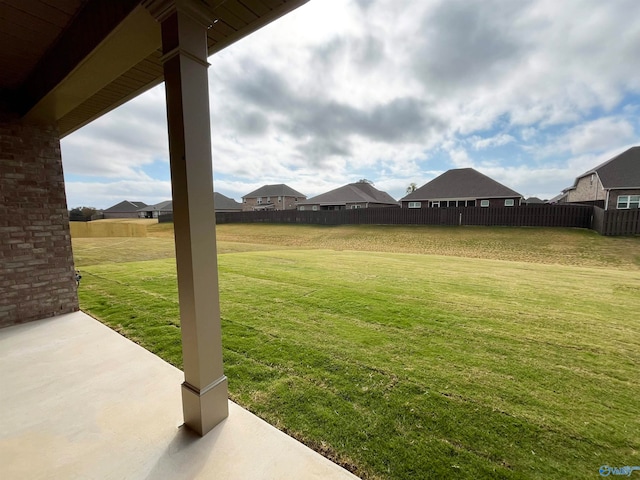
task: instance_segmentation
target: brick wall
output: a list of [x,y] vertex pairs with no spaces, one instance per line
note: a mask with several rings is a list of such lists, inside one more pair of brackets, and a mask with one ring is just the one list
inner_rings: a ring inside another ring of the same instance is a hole
[[[304,201],[306,197],[297,197],[287,196],[281,197],[280,203],[278,200],[278,196],[265,197],[261,197],[261,203],[258,202],[256,197],[244,198],[242,206],[243,211],[253,211],[257,207],[263,207],[268,204],[274,204],[274,210],[295,210],[297,207],[297,201]],[[283,198],[284,200],[284,209],[283,206]]]
[[59,140],[56,129],[52,127],[31,125],[18,120],[2,120],[0,127],[0,327],[31,321],[77,310],[78,304],[75,280]]
[[640,189],[628,189],[626,190],[614,190],[610,191],[609,200],[608,210],[617,210],[617,202],[619,196],[634,195],[640,195]]
[[588,175],[578,180],[575,189],[569,191],[567,197],[567,202],[577,202],[590,201],[605,200],[606,196],[605,192],[597,175],[593,174],[594,175]]

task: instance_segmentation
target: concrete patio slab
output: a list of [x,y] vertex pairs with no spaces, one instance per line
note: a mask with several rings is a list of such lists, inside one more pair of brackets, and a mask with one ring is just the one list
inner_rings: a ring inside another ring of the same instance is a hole
[[355,476],[233,403],[229,402],[230,416],[202,439],[183,427],[180,388],[183,376],[181,371],[81,312],[78,312],[0,330],[0,462],[3,479],[88,479],[199,479],[357,479]]

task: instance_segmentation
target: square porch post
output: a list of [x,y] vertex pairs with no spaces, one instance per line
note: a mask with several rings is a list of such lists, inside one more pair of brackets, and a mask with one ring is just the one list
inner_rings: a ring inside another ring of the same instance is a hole
[[207,68],[207,28],[213,22],[196,2],[191,0],[151,0],[144,5],[161,24],[164,74],[166,93],[177,271],[185,381],[182,385],[183,412],[185,424],[200,435],[204,435],[228,416],[227,379],[223,373],[214,205]]

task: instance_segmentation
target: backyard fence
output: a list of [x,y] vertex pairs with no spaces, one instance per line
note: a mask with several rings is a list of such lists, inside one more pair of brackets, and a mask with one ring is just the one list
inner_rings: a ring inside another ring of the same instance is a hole
[[605,210],[598,207],[594,207],[593,216],[593,229],[602,235],[612,236],[617,235],[640,235],[640,209],[618,210]]
[[417,225],[469,226],[473,225],[484,226],[513,226],[566,227],[591,228],[593,206],[573,205],[552,206],[544,205],[507,207],[461,207],[416,209],[398,208],[379,208],[320,211],[301,211],[293,210],[252,212],[216,213],[217,224],[232,223],[284,223],[330,225],[356,224]]
[[[640,235],[640,210],[604,210],[597,205],[531,205],[515,207],[461,207],[416,209],[398,208],[380,208],[321,211],[302,211],[292,210],[276,211],[216,212],[216,223],[281,223],[327,225],[360,224],[404,225],[483,226],[518,226],[591,228],[603,235]],[[160,223],[173,221],[173,214],[160,215],[158,219]]]
[[158,223],[168,223],[173,222],[173,213],[167,213],[165,214],[159,214],[158,217]]

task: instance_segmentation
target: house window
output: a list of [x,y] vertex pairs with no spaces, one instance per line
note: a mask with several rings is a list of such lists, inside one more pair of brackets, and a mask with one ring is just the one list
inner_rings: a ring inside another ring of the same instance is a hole
[[421,208],[421,202],[409,202],[408,204],[408,208]]
[[490,204],[489,200],[481,200],[480,205],[482,207],[489,207],[489,202]]
[[299,211],[305,211],[305,206],[299,206]]
[[362,208],[362,206],[358,204],[354,204],[356,205],[352,205],[351,208],[354,209],[358,209]]
[[471,207],[475,207],[476,205],[476,201],[474,200],[469,200],[466,202],[466,206]]
[[268,204],[269,202],[270,204],[271,199],[269,195],[266,200]]
[[312,205],[312,210],[314,211],[318,211],[318,207],[319,206],[315,205],[313,207]]
[[431,202],[431,207],[434,208],[439,208],[440,206],[440,201],[433,201],[435,202]]
[[514,206],[514,199],[505,199],[504,204],[505,207],[510,207]]
[[618,209],[629,209],[640,208],[640,195],[626,195],[618,197],[617,206]]
[[257,204],[260,204],[258,205],[262,204],[262,197],[257,197]]
[[282,197],[280,196],[278,196],[278,202],[279,204],[282,200]]
[[243,203],[247,203],[247,202],[246,198],[243,198]]

